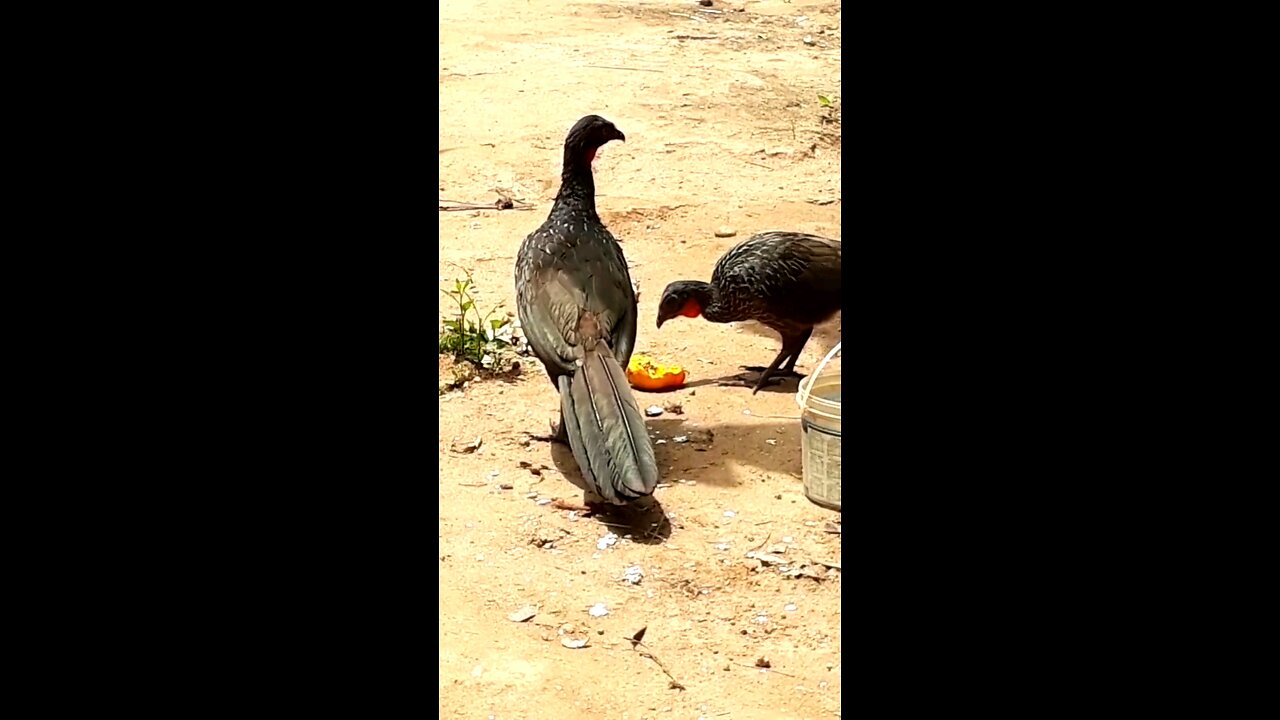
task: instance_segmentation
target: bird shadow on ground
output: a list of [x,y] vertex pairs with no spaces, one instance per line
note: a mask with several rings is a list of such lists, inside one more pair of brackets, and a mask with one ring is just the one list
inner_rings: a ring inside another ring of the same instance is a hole
[[[707,386],[743,387],[745,392],[750,393],[759,375],[756,371],[745,371],[716,378],[706,378],[685,383],[681,388],[695,388]],[[798,391],[798,381],[805,376],[801,373],[800,377],[792,376],[783,377],[776,382],[772,381],[760,389],[760,393],[779,393],[795,395]]]
[[[657,545],[665,543],[672,531],[670,520],[660,502],[654,497],[647,497],[625,506],[602,504],[590,506],[596,512],[589,518],[609,527],[611,532],[619,536],[630,535],[633,542],[646,545]],[[583,494],[577,484],[582,482],[581,472],[570,448],[559,443],[550,443],[552,460],[558,471],[579,492],[570,496],[575,503],[581,502]]]
[[[768,422],[745,423],[695,424],[679,418],[663,418],[648,420],[656,457],[663,481],[673,483],[681,478],[723,487],[737,487],[744,484],[741,471],[735,471],[735,466],[751,466],[766,473],[792,476],[797,479],[802,479],[799,420],[772,419]],[[687,442],[675,443],[677,437],[688,438]]]

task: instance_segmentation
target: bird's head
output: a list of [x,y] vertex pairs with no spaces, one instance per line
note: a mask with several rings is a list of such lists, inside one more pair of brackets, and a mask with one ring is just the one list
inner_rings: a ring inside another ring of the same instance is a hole
[[625,142],[625,135],[611,122],[597,115],[589,115],[580,119],[569,131],[565,144],[566,160],[573,158],[584,158],[588,164],[595,158],[597,150],[608,142],[614,140]]
[[660,301],[656,327],[660,328],[667,320],[680,316],[694,318],[701,314],[709,296],[707,284],[697,281],[682,280],[670,283],[664,290]]

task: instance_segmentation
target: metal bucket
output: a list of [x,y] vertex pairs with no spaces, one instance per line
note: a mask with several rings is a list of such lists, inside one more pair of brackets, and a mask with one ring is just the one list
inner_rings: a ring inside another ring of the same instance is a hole
[[841,511],[841,372],[839,364],[828,370],[829,363],[842,346],[839,342],[828,354],[814,372],[799,383],[797,402],[801,410],[801,434],[803,481],[806,497],[817,505],[837,511]]

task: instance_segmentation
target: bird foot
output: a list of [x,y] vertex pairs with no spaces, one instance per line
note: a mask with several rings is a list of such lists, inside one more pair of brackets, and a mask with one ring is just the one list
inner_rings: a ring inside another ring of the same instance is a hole
[[[784,370],[778,369],[771,374],[771,378],[789,378],[787,377],[802,378],[806,376],[791,369]],[[740,369],[757,373],[763,373],[768,369],[763,366],[739,366]]]
[[567,431],[562,423],[558,426],[553,422],[549,424],[551,432],[549,435],[543,435],[529,434],[529,439],[543,442],[547,442],[568,445]]
[[781,382],[783,378],[775,376],[771,377],[764,383],[760,383],[756,377],[743,374],[718,382],[716,385],[730,387],[742,387],[757,388],[766,385],[775,385]]
[[598,508],[594,508],[587,504],[576,504],[568,501],[557,499],[553,499],[550,505],[555,508],[565,510],[576,511],[583,517],[589,517],[598,513]]
[[759,376],[752,376],[744,374],[740,374],[729,380],[723,381],[717,384],[723,386],[746,387],[753,387],[753,395],[766,385],[772,386],[780,384],[785,380],[794,378],[798,379],[806,376],[791,371],[776,371],[766,378]]

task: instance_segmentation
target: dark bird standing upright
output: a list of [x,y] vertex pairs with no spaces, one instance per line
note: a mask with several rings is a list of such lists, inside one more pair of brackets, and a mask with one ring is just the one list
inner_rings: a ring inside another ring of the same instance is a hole
[[652,494],[660,477],[642,413],[623,372],[631,356],[637,332],[637,301],[622,249],[597,216],[592,163],[599,147],[612,140],[626,141],[622,132],[606,119],[591,114],[577,121],[565,140],[561,187],[546,221],[523,241],[517,256],[515,271],[518,312],[525,336],[534,354],[542,361],[561,398],[561,417],[554,439],[569,444],[585,481],[583,489],[617,505]]
[[710,283],[692,280],[675,281],[666,287],[660,302],[657,326],[674,317],[703,317],[715,323],[755,320],[778,332],[782,339],[782,350],[768,368],[743,366],[761,374],[753,389],[753,395],[771,379],[780,380],[774,373],[796,376],[794,367],[800,353],[812,335],[814,326],[831,318],[841,307],[841,242],[803,233],[771,231],[757,234],[732,248],[722,256],[715,266]]

